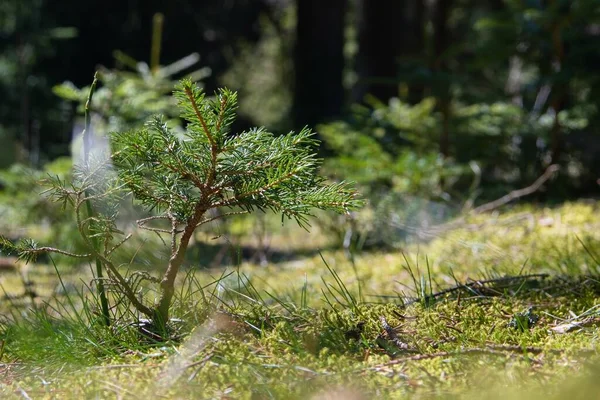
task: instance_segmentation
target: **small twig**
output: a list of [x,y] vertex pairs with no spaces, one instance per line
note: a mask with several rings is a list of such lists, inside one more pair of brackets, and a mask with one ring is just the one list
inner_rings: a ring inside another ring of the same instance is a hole
[[195,377],[206,364],[213,356],[215,352],[211,352],[208,354],[202,359],[196,362],[187,365],[182,368],[186,369],[198,366],[192,373],[188,378],[188,382],[192,381]]
[[154,368],[162,366],[158,364],[156,364],[136,363],[138,364],[116,364],[106,365],[94,366],[87,368],[88,370],[109,369],[115,369],[136,368],[145,368],[149,367]]
[[223,218],[229,216],[246,214],[250,212],[246,210],[242,211],[229,212],[222,214],[218,215],[214,217],[208,218],[201,221],[195,226],[198,227],[204,224]]
[[506,195],[500,198],[477,207],[470,211],[470,214],[479,214],[491,211],[517,199],[534,193],[540,189],[542,185],[552,177],[561,168],[557,163],[549,166],[546,170],[534,183],[527,187],[512,191]]
[[56,253],[63,255],[64,255],[75,258],[86,258],[91,256],[91,254],[78,254],[51,247],[41,247],[33,249],[29,249],[25,252],[32,253],[43,253],[47,252]]
[[[139,226],[139,228],[145,230],[158,233],[163,233],[172,234],[173,231],[171,230],[160,228],[156,228],[144,226]],[[181,230],[176,230],[175,232],[179,233],[183,232]]]
[[530,349],[517,346],[493,346],[489,347],[480,347],[457,350],[458,351],[445,351],[427,354],[421,354],[399,358],[371,367],[365,369],[368,370],[375,370],[389,366],[400,364],[410,361],[417,361],[436,358],[457,356],[474,354],[508,356],[515,353],[523,353],[530,352],[536,354],[542,353],[543,349],[534,348],[530,348],[534,351],[529,351]]
[[161,215],[157,216],[152,216],[145,218],[137,220],[136,223],[139,225],[137,226],[143,225],[147,222],[152,220],[163,219],[170,219],[169,216],[165,215]]
[[106,255],[108,255],[107,256],[111,254],[128,240],[132,237],[132,234],[130,233],[123,239],[109,250],[108,251]]
[[[539,274],[532,274],[516,276],[512,276],[474,281],[463,284],[457,284],[456,286],[433,293],[427,296],[428,299],[436,299],[443,296],[457,291],[466,290],[477,293],[476,289],[484,289],[491,290],[494,288],[489,285],[496,284],[508,283],[516,281],[526,281],[530,279],[545,279],[550,275],[543,273]],[[416,299],[412,299],[403,303],[406,305],[415,304],[423,299],[418,298]],[[397,296],[375,295],[371,297],[386,298],[397,298]]]
[[[176,220],[170,214],[168,215],[153,216],[137,220],[136,222],[139,228],[145,230],[157,233],[164,233],[174,235],[178,234],[182,232],[182,230],[178,230],[174,227],[174,223],[176,226]],[[145,225],[148,222],[155,220],[159,220],[160,219],[169,220],[171,223],[171,229],[149,227]]]
[[134,272],[130,274],[128,280],[132,280],[133,278],[140,277],[137,279],[142,280],[147,280],[153,283],[159,284],[160,280],[157,278],[149,274],[148,272],[144,271],[134,271]]
[[408,344],[404,342],[401,341],[398,337],[395,331],[388,323],[384,316],[381,316],[380,319],[381,324],[387,335],[388,339],[389,340],[397,347],[402,350],[408,350],[409,348]]

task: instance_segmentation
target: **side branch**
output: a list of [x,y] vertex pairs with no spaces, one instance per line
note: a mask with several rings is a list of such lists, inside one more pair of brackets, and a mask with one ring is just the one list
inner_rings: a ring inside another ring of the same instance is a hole
[[293,177],[298,171],[296,170],[287,174],[286,174],[278,179],[263,186],[254,190],[248,192],[242,193],[228,199],[223,200],[219,202],[212,204],[210,208],[214,208],[225,207],[231,206],[237,203],[242,199],[251,196],[255,194],[262,193],[268,190],[281,184],[287,180]]
[[111,274],[115,277],[119,286],[123,291],[128,300],[130,301],[137,310],[149,317],[153,317],[153,312],[149,307],[145,305],[137,298],[136,294],[131,287],[125,278],[121,275],[116,267],[108,260],[104,257],[100,255],[98,256]]
[[216,126],[217,133],[220,129],[221,129],[221,127],[224,115],[225,109],[227,102],[227,97],[225,96],[223,96],[220,103],[220,108],[218,120]]
[[203,117],[198,108],[198,106],[195,100],[192,92],[190,88],[186,87],[185,92],[193,108],[196,115],[199,120],[212,147],[216,148],[216,143],[213,136],[208,127]]
[[210,143],[211,147],[211,168],[206,185],[204,186],[209,187],[212,185],[216,175],[216,169],[218,148],[217,144],[214,138],[207,125],[205,120],[202,115],[195,100],[192,92],[190,88],[186,86],[185,92],[188,97],[196,115],[200,122]]
[[24,252],[29,253],[55,253],[75,258],[87,258],[93,255],[91,254],[78,254],[69,252],[59,249],[51,247],[39,247],[41,248],[29,249]]
[[533,183],[529,186],[521,189],[515,190],[500,198],[475,208],[469,213],[474,214],[481,214],[493,210],[519,198],[529,195],[539,190],[542,185],[554,175],[560,168],[558,165],[554,164],[549,166],[543,174]]
[[149,221],[162,219],[171,221],[172,223],[173,219],[172,216],[164,215],[158,216],[153,216],[141,219],[136,221],[138,227],[141,229],[147,230],[152,232],[172,234],[174,232],[177,234],[183,232],[175,228],[171,227],[171,229],[161,228],[149,227],[145,225]]
[[228,212],[217,216],[205,219],[199,222],[196,226],[197,227],[198,227],[202,225],[222,218],[235,215],[240,215],[249,213],[249,211],[245,210],[242,211]]

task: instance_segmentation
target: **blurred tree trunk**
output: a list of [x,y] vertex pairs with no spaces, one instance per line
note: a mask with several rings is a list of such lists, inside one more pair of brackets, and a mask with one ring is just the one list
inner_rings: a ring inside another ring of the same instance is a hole
[[[359,0],[359,30],[358,34],[359,50],[357,65],[359,80],[354,96],[356,101],[362,101],[365,95],[370,94],[383,101],[399,95],[399,63],[410,62],[420,58],[424,52],[424,15],[425,7],[424,0],[409,0],[405,1],[389,0]],[[413,101],[418,101],[422,96],[423,89],[421,84],[408,84],[409,98]]]
[[557,15],[555,20],[550,29],[553,51],[552,69],[559,78],[557,79],[553,89],[554,93],[551,102],[551,106],[554,112],[554,118],[553,125],[551,129],[551,163],[559,163],[563,147],[563,130],[559,119],[559,115],[567,106],[569,87],[569,81],[567,77],[561,75],[562,70],[565,68],[566,45],[563,40],[562,36],[565,29],[569,27],[569,14],[567,9]]
[[449,157],[451,107],[450,90],[450,85],[447,66],[446,53],[451,42],[451,32],[448,25],[449,16],[453,6],[453,0],[437,0],[435,6],[433,18],[433,51],[432,64],[431,68],[436,78],[434,82],[434,89],[438,102],[438,107],[442,116],[442,129],[440,137],[439,148],[440,153],[445,157]]
[[307,125],[312,126],[317,123],[340,115],[344,102],[343,74],[344,64],[344,34],[347,0],[297,0],[297,24],[295,54],[295,84],[293,110],[294,118],[294,124],[298,127]]

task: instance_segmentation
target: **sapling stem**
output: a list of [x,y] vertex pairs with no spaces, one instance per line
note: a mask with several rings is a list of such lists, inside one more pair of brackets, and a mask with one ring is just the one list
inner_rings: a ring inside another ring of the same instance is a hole
[[[91,86],[89,92],[85,106],[85,122],[84,129],[82,133],[83,145],[83,160],[87,170],[89,166],[89,156],[91,144],[91,136],[90,129],[91,120],[90,109],[93,96],[98,80],[98,73],[96,72]],[[110,324],[110,318],[108,301],[103,281],[103,277],[102,264],[100,259],[96,257],[95,261],[96,267],[96,283],[101,305],[104,322],[108,327]],[[94,211],[90,200],[86,200],[86,210],[89,218],[95,217]],[[95,252],[99,253],[99,244],[96,237],[92,237],[91,239]],[[87,189],[85,192],[86,197],[91,196]]]

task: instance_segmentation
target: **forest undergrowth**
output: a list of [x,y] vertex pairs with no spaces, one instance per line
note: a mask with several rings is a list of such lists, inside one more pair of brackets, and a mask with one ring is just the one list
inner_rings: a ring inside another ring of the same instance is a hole
[[[198,269],[191,262],[178,284],[172,314],[178,324],[171,340],[158,342],[144,331],[143,321],[117,320],[111,327],[89,324],[97,315],[88,266],[68,270],[51,264],[29,266],[32,290],[26,292],[23,278],[13,271],[0,272],[3,297],[0,306],[0,395],[4,398],[297,398],[332,399],[403,398],[562,398],[567,395],[590,399],[600,388],[596,377],[600,367],[597,346],[600,322],[600,259],[598,202],[584,201],[553,207],[520,206],[506,212],[468,217],[461,225],[425,243],[409,243],[395,251],[361,251],[350,260],[342,251],[311,247],[319,233],[293,232],[304,248],[301,256],[260,265],[243,261],[226,268]],[[274,233],[272,247],[282,242]]]

